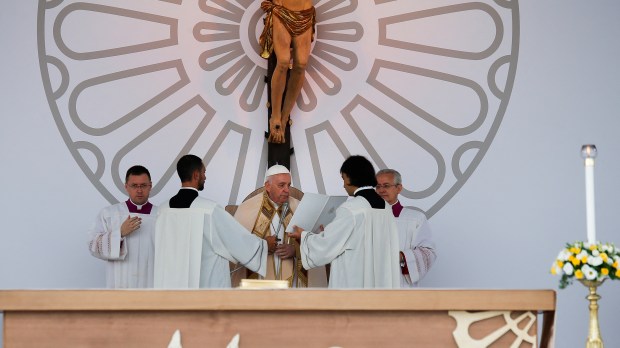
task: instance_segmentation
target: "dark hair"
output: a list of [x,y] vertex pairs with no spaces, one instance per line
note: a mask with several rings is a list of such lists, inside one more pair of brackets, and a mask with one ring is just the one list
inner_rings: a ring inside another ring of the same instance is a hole
[[194,155],[188,154],[180,158],[177,163],[177,172],[182,183],[183,182],[187,182],[192,180],[193,173],[196,171],[200,171],[203,167],[202,159]]
[[149,177],[149,181],[151,181],[151,177],[150,173],[146,167],[140,165],[136,165],[129,168],[126,173],[125,182],[127,182],[130,175],[140,175],[145,174]]
[[372,186],[377,186],[377,181],[375,175],[375,171],[372,163],[362,156],[357,155],[351,156],[344,161],[339,172],[347,175],[350,180],[350,184],[355,187]]

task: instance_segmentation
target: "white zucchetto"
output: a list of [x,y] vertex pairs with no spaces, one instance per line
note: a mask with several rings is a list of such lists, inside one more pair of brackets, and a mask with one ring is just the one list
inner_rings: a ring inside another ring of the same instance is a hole
[[290,172],[285,166],[276,164],[276,165],[271,166],[266,172],[265,177],[265,181],[267,181],[268,177],[278,174],[289,174],[290,176]]

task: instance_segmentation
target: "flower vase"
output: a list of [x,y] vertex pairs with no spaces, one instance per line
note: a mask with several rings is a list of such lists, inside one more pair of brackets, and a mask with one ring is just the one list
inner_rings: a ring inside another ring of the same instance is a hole
[[589,302],[589,309],[590,313],[589,318],[589,329],[588,338],[586,342],[586,348],[603,348],[604,346],[601,336],[600,331],[598,319],[598,300],[602,297],[595,292],[599,286],[601,286],[604,281],[592,281],[581,279],[580,282],[589,289],[589,294],[586,298]]

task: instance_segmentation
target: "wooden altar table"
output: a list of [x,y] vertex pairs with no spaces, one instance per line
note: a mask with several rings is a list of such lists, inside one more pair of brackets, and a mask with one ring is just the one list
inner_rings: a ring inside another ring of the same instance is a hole
[[509,347],[515,340],[522,341],[521,347],[546,347],[552,341],[556,296],[554,290],[456,290],[434,289],[394,290],[328,290],[322,289],[247,290],[0,290],[0,309],[4,314],[4,348],[39,347],[166,347],[175,330],[180,329],[183,348],[202,347],[225,347],[235,334],[240,333],[240,348],[261,347],[383,347]]

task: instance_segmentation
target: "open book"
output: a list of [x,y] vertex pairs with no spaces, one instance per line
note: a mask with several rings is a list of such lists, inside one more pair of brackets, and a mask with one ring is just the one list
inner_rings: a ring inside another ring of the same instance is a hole
[[317,232],[320,225],[326,226],[329,223],[335,218],[336,210],[341,204],[347,200],[348,196],[331,196],[313,193],[305,193],[288,225],[286,232],[293,232],[293,226],[297,226],[306,231]]

